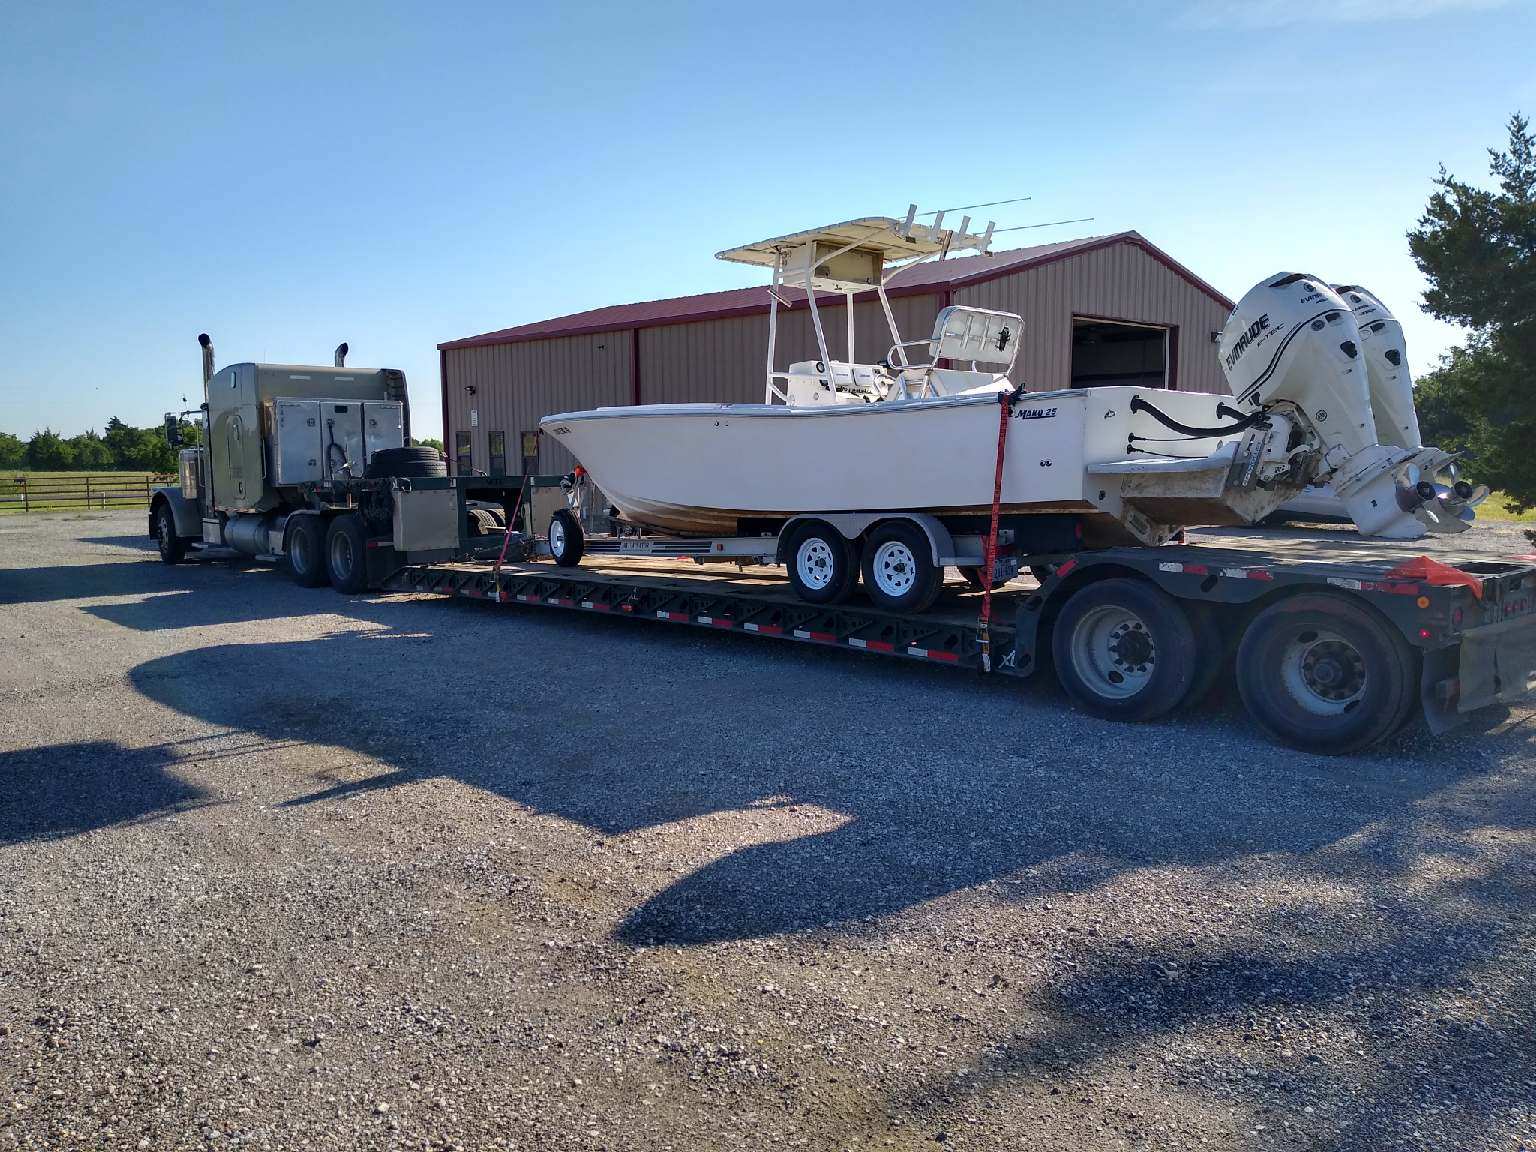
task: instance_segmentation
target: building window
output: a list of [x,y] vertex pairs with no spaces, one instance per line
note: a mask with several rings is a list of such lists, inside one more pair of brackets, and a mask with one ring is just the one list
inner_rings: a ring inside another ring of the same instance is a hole
[[1071,388],[1102,386],[1134,386],[1150,388],[1174,388],[1174,334],[1170,327],[1075,316],[1072,320]]
[[471,441],[471,434],[467,431],[456,431],[455,439],[456,474],[463,476],[471,475],[473,471],[473,465]]
[[503,476],[507,475],[506,440],[506,435],[504,431],[489,431],[488,438],[489,474],[493,476]]

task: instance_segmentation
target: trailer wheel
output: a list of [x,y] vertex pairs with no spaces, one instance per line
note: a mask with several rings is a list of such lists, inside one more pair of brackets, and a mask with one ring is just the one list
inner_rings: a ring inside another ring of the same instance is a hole
[[942,587],[942,569],[933,564],[931,544],[926,533],[914,524],[898,521],[882,525],[869,534],[865,543],[862,565],[862,574],[868,596],[879,606],[901,611],[922,611],[931,606]]
[[163,562],[168,565],[178,564],[184,559],[186,552],[186,544],[177,533],[173,511],[168,502],[162,500],[157,509],[155,520],[155,532],[159,554]]
[[1057,618],[1052,633],[1052,653],[1058,679],[1071,697],[1091,712],[1114,719],[1146,720],[1165,714],[1185,699],[1195,679],[1196,644],[1192,626],[1179,603],[1154,585],[1138,579],[1109,579],[1085,586],[1069,598]]
[[360,520],[355,514],[348,513],[336,516],[331,520],[325,534],[325,554],[330,583],[338,592],[352,594],[364,591],[367,585],[366,541]]
[[305,514],[291,519],[286,533],[284,565],[290,578],[298,585],[306,587],[317,587],[328,582],[324,524],[318,516]]
[[580,563],[584,549],[584,536],[578,520],[569,510],[559,509],[552,515],[548,531],[548,542],[551,555],[557,565],[563,567],[573,567]]
[[858,562],[855,547],[841,532],[825,522],[813,521],[797,526],[786,548],[787,570],[790,583],[798,599],[815,604],[832,604],[844,602],[851,594],[858,579]]
[[1244,703],[1260,727],[1280,741],[1306,751],[1337,754],[1359,751],[1385,738],[1408,718],[1417,693],[1414,654],[1404,639],[1364,606],[1332,594],[1297,594],[1264,609],[1247,628],[1238,651],[1236,680]]
[[1182,604],[1192,628],[1196,643],[1191,685],[1182,703],[1186,706],[1198,705],[1211,696],[1222,678],[1222,673],[1230,668],[1233,645],[1232,639],[1222,630],[1221,621],[1212,607],[1202,603],[1195,602]]

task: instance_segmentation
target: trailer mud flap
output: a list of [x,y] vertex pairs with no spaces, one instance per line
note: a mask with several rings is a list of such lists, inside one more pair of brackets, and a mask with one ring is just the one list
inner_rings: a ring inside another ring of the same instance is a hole
[[1432,730],[1438,733],[1457,724],[1466,714],[1497,703],[1515,703],[1536,691],[1536,616],[1528,616],[1474,629],[1465,634],[1460,646],[1425,653],[1422,692],[1425,714]]

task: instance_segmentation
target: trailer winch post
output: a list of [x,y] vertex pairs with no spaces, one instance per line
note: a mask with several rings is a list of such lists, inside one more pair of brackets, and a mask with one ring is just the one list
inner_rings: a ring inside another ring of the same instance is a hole
[[989,528],[985,543],[981,577],[983,596],[978,628],[978,638],[983,672],[992,672],[989,629],[999,530],[1001,493],[1004,471],[1008,427],[1013,405],[1023,396],[1024,386],[1020,384],[1012,389],[998,394],[1000,416],[996,450],[994,484],[991,503]]
[[516,525],[523,498],[529,479],[529,474],[525,470],[511,513],[508,517],[503,542],[497,559],[492,570],[492,583],[496,590],[496,599],[498,603],[504,602],[499,578],[499,572],[504,563],[509,543]]

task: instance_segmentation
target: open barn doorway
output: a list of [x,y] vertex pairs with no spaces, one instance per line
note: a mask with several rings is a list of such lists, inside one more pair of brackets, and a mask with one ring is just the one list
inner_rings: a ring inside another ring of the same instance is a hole
[[1072,324],[1071,388],[1082,388],[1111,385],[1156,388],[1174,388],[1175,381],[1176,331],[1169,327],[1073,316]]

